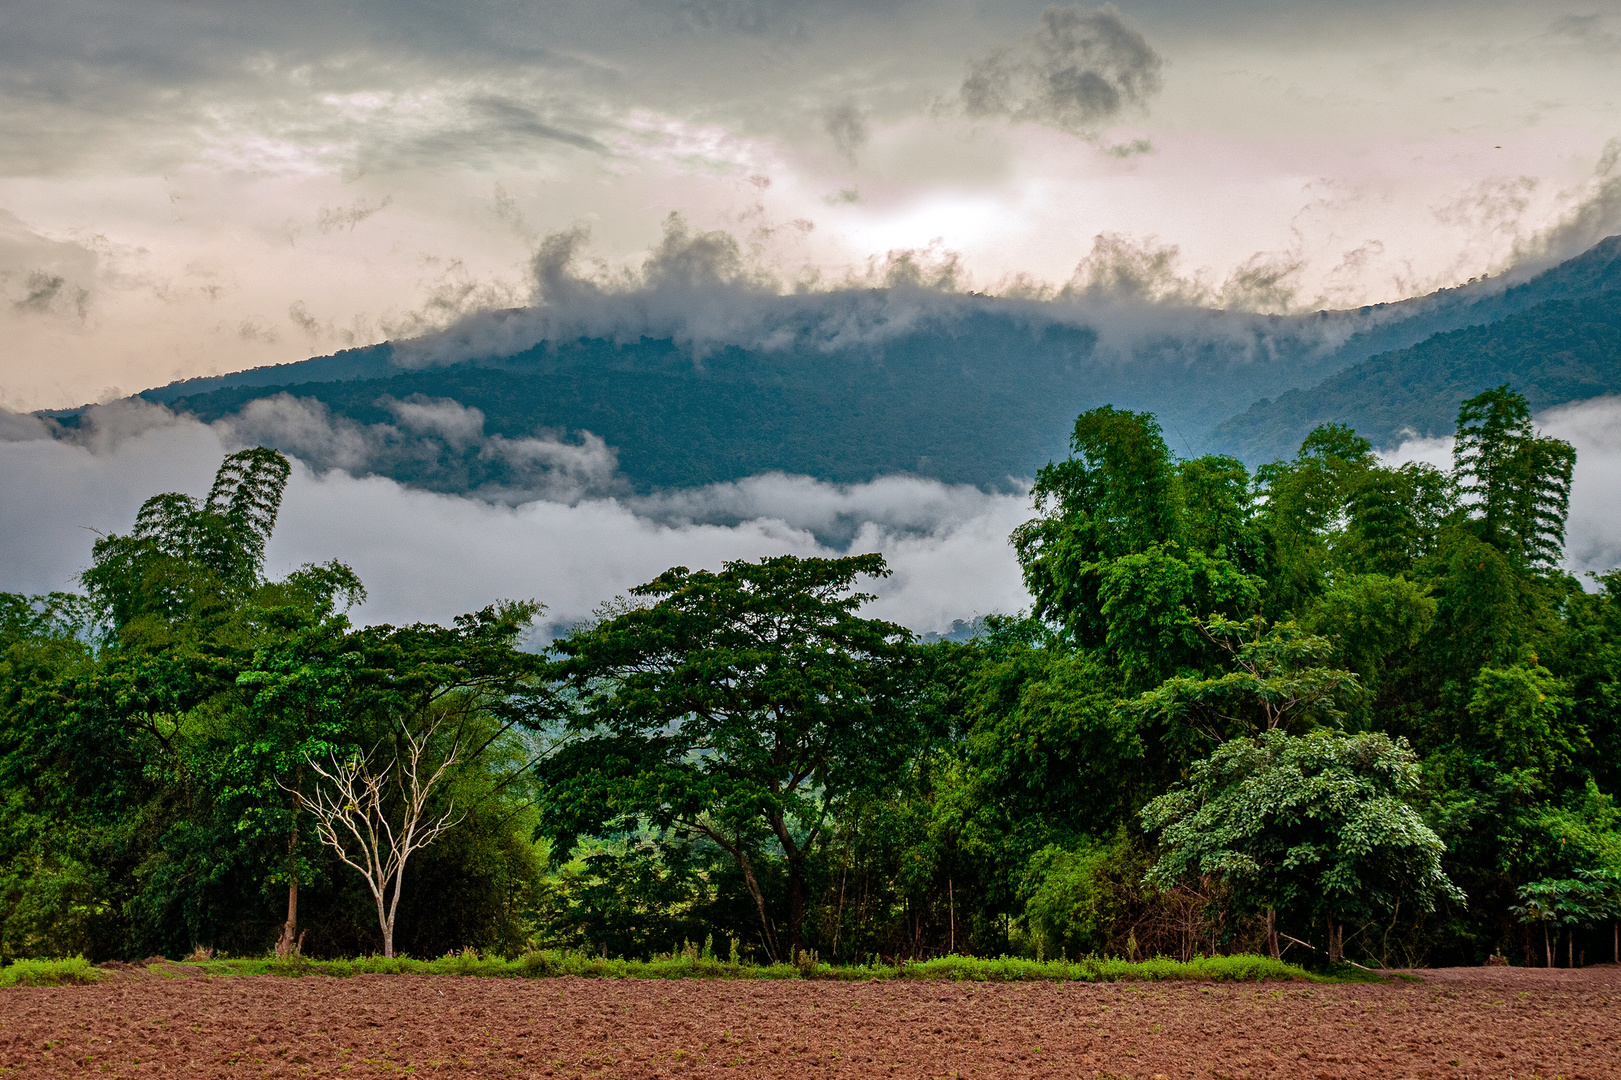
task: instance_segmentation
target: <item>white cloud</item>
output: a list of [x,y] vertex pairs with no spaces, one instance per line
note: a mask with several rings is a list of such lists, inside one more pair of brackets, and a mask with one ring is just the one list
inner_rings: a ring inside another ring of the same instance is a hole
[[[718,569],[722,561],[785,553],[821,556],[878,550],[896,572],[870,589],[880,596],[868,612],[928,632],[989,611],[1013,611],[1029,603],[1006,535],[1028,514],[1023,495],[993,495],[911,478],[888,478],[846,488],[797,477],[767,476],[651,500],[585,498],[571,503],[536,499],[512,505],[409,489],[382,477],[353,477],[338,469],[318,474],[299,462],[295,467],[267,556],[268,570],[278,576],[303,563],[339,559],[354,567],[371,595],[358,617],[369,622],[443,621],[501,598],[535,598],[548,605],[548,621],[566,624],[586,617],[599,603],[676,565]],[[127,531],[141,500],[162,490],[205,491],[222,455],[239,445],[231,429],[173,417],[155,406],[118,406],[95,410],[79,442],[36,437],[0,444],[0,590],[31,592],[72,588],[98,532]]]

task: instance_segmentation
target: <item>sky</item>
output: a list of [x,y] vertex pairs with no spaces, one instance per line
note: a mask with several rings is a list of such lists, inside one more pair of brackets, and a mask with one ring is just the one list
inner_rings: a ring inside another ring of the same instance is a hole
[[605,280],[637,272],[677,214],[695,234],[721,229],[736,239],[750,275],[778,292],[882,281],[899,265],[956,288],[1039,295],[1118,251],[1149,253],[1210,302],[1294,311],[1395,299],[1574,250],[1621,226],[1621,3],[1129,1],[1118,8],[959,0],[467,0],[451,3],[358,0],[11,0],[0,9],[0,406],[20,410],[104,401],[174,379],[284,362],[444,326],[471,311],[525,304],[535,296],[534,255],[549,235],[573,234],[585,265]]
[[[245,432],[122,404],[99,410],[79,443],[56,440],[17,412],[110,401],[150,386],[430,333],[483,312],[551,300],[559,280],[633,291],[718,266],[757,293],[808,293],[897,282],[1043,299],[1068,286],[1134,287],[1211,306],[1299,312],[1393,300],[1570,256],[1621,228],[1621,0],[1569,3],[1130,0],[1100,7],[961,0],[458,0],[10,0],[0,7],[0,410],[0,578],[0,589],[70,589],[97,533],[126,529],[142,498],[160,490],[200,491]],[[1029,512],[1025,498],[896,477],[845,487],[777,475],[637,501],[565,490],[517,504],[437,495],[297,463],[270,558],[272,573],[337,556],[353,564],[372,589],[364,620],[444,619],[501,597],[538,597],[563,624],[672,564],[703,565],[778,552],[884,551],[894,568],[871,610],[925,631],[1027,602],[1005,537]],[[1571,530],[1572,568],[1598,570],[1621,560],[1621,404],[1600,400],[1542,418],[1581,452]],[[612,465],[611,448],[579,443],[528,447],[584,475]],[[1446,457],[1445,443],[1423,443],[1396,454]]]

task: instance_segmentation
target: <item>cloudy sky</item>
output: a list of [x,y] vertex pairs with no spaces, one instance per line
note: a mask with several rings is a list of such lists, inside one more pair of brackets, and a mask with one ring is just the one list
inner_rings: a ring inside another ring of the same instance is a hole
[[1002,291],[1065,283],[1099,243],[1164,254],[1176,273],[1235,303],[1249,301],[1227,286],[1259,271],[1283,284],[1251,302],[1298,309],[1395,299],[1569,249],[1620,227],[1621,3],[1561,3],[1128,0],[1118,9],[985,0],[459,0],[455,3],[361,0],[8,0],[0,17],[0,404],[18,410],[102,400],[181,377],[286,361],[439,326],[472,309],[523,303],[533,295],[532,254],[548,233],[587,230],[581,249],[608,277],[639,265],[675,212],[697,230],[725,229],[740,241],[753,274],[783,290],[879,278],[900,254],[963,287]]
[[[1107,284],[1122,264],[1158,274],[1161,291],[1211,304],[1295,311],[1390,300],[1570,255],[1621,226],[1621,0],[1569,3],[1127,0],[1118,8],[984,0],[235,0],[9,0],[0,7],[0,411],[0,531],[0,589],[70,589],[97,533],[126,529],[142,498],[162,489],[200,492],[242,433],[124,404],[99,411],[73,444],[14,412],[108,400],[174,379],[287,361],[446,326],[472,312],[532,302],[567,251],[575,273],[609,285],[657,284],[720,230],[738,244],[730,274],[757,291],[814,291],[909,277],[929,284],[1037,297],[1075,281]],[[373,589],[366,620],[443,619],[501,596],[537,596],[564,622],[666,567],[790,551],[884,550],[896,570],[874,611],[924,630],[1026,602],[1005,536],[1028,512],[1023,498],[896,477],[848,488],[777,476],[641,500],[566,497],[509,505],[426,493],[297,464],[271,557],[273,573],[336,556],[354,564]],[[1601,400],[1543,418],[1582,452],[1570,538],[1573,569],[1603,568],[1621,560],[1621,403]],[[1403,456],[1446,456],[1439,443],[1404,447]]]

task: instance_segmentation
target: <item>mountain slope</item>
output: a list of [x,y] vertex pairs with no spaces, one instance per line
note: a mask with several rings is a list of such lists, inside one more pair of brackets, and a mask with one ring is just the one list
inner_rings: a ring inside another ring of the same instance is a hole
[[[395,423],[398,402],[446,399],[482,412],[485,435],[514,439],[541,430],[594,433],[616,449],[624,476],[636,490],[697,485],[777,470],[848,483],[899,472],[994,487],[1028,475],[1063,450],[1076,413],[1101,403],[1158,411],[1174,443],[1192,451],[1197,434],[1274,385],[1286,361],[1255,362],[1259,339],[1296,357],[1321,347],[1317,327],[1247,316],[1249,331],[1156,336],[1129,362],[1106,347],[1092,328],[1032,320],[993,304],[958,313],[948,322],[917,328],[879,345],[835,351],[801,347],[772,351],[727,348],[700,360],[668,339],[620,343],[599,339],[543,343],[520,353],[419,370],[393,368],[384,347],[339,356],[352,370],[384,376],[295,382],[308,369],[300,365],[251,373],[259,385],[213,380],[179,384],[142,395],[207,421],[232,417],[257,400],[282,394],[322,404],[335,418],[370,427]],[[470,447],[456,453],[393,459],[375,468],[408,483],[451,492],[507,482],[507,465]]]
[[[208,421],[252,418],[252,437],[303,456],[313,464],[388,475],[405,483],[448,492],[523,487],[529,480],[512,458],[512,442],[540,433],[593,433],[617,452],[620,486],[640,491],[697,485],[777,470],[848,483],[897,472],[998,488],[1064,453],[1074,415],[1101,403],[1156,412],[1177,452],[1227,451],[1253,462],[1291,454],[1307,430],[1326,419],[1354,423],[1385,444],[1405,430],[1448,431],[1458,401],[1486,385],[1514,381],[1540,407],[1616,389],[1612,362],[1613,306],[1621,288],[1621,237],[1611,237],[1584,254],[1511,287],[1487,280],[1390,305],[1294,317],[1107,304],[1094,307],[882,290],[732,299],[752,319],[754,345],[696,349],[676,343],[686,330],[521,339],[512,347],[473,344],[502,335],[553,309],[491,313],[482,324],[426,340],[452,363],[422,368],[422,342],[380,345],[300,362],[172,384],[139,395]],[[425,437],[409,430],[401,405],[464,410],[457,424],[483,423],[476,437]],[[709,307],[695,313],[667,296],[599,294],[598,308],[634,313],[663,305],[683,320],[716,322],[713,295],[690,293]],[[880,334],[843,335],[845,323],[872,311],[899,313]],[[309,425],[343,427],[346,451],[327,453]],[[52,414],[71,426],[76,412]]]
[[1548,301],[1493,324],[1437,334],[1410,348],[1384,353],[1346,369],[1309,389],[1288,391],[1272,400],[1264,400],[1215,428],[1211,440],[1216,449],[1256,462],[1290,456],[1313,427],[1326,422],[1348,423],[1380,447],[1392,447],[1409,435],[1436,436],[1452,432],[1460,403],[1485,388],[1507,383],[1523,393],[1534,410],[1621,391],[1621,289],[1582,299]]

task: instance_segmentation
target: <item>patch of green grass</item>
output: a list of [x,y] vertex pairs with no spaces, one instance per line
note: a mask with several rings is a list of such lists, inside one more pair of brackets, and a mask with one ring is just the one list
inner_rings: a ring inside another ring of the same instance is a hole
[[374,957],[340,960],[227,959],[197,963],[209,975],[222,976],[273,974],[290,976],[321,975],[337,977],[376,974],[463,975],[516,978],[572,976],[598,978],[676,979],[695,978],[721,979],[910,980],[1000,982],[1039,981],[1322,981],[1299,967],[1255,955],[1206,958],[1183,962],[1161,958],[1136,962],[1121,960],[1039,961],[1014,957],[986,958],[951,956],[902,965],[748,964],[710,957],[678,954],[650,960],[611,959],[580,952],[541,949],[510,960],[467,953],[428,960]]
[[[647,960],[610,959],[582,952],[538,949],[511,960],[469,952],[433,959],[367,957],[338,960],[285,959],[276,957],[186,961],[186,966],[212,978],[257,975],[350,977],[361,975],[403,974],[513,978],[577,977],[634,979],[901,980],[986,982],[1062,981],[1108,982],[1113,981],[1365,981],[1367,974],[1350,969],[1325,977],[1266,957],[1245,955],[1196,959],[1188,962],[1159,958],[1135,962],[1113,959],[1067,961],[951,956],[897,965],[836,966],[823,963],[757,965],[699,955],[695,951]],[[95,982],[99,975],[83,957],[57,961],[19,961],[0,971],[0,986]]]
[[46,986],[88,984],[99,980],[100,974],[83,956],[58,960],[42,960],[20,959],[0,968],[0,988],[19,986]]
[[951,956],[906,966],[902,977],[972,981],[1235,981],[1250,982],[1268,980],[1295,981],[1317,979],[1297,966],[1254,954],[1200,958],[1185,962],[1161,957],[1137,962],[1120,959],[1089,959],[1074,961],[1039,961],[1007,957],[992,959]]

